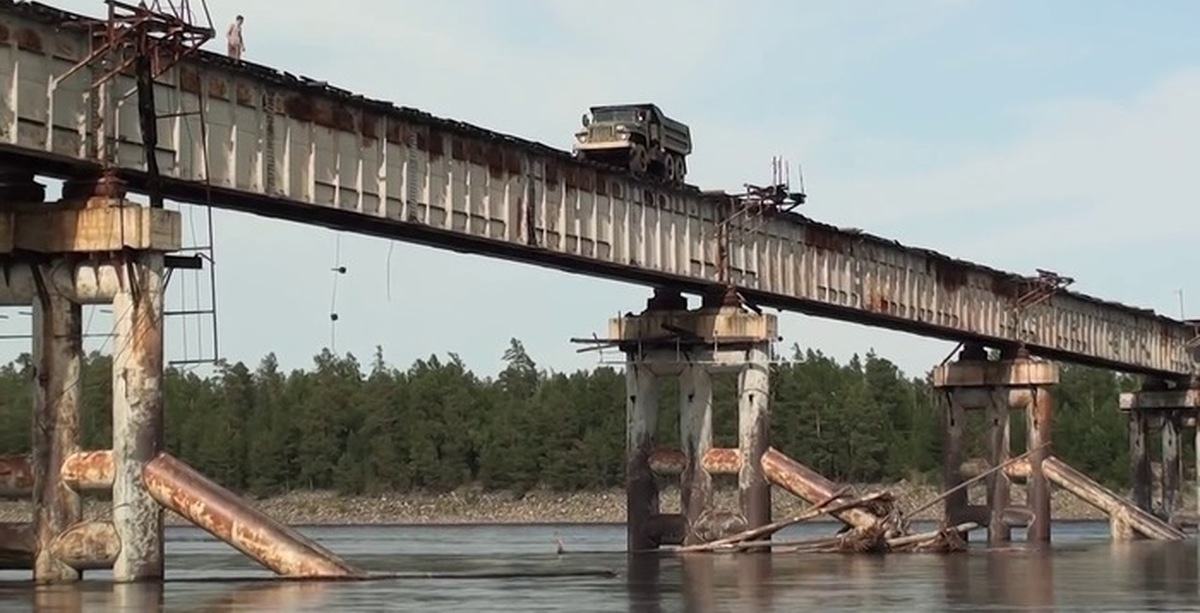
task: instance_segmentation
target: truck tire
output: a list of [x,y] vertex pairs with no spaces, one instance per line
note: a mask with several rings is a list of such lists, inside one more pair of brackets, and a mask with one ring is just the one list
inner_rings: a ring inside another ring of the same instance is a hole
[[639,144],[632,144],[629,149],[629,169],[635,174],[641,175],[646,173],[649,161],[647,152],[644,146]]

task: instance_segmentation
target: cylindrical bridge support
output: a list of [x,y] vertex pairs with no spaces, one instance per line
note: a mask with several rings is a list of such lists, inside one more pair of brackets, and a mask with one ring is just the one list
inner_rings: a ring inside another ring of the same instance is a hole
[[680,437],[684,459],[683,470],[680,477],[681,505],[688,528],[683,545],[691,545],[697,543],[700,537],[697,526],[702,516],[713,505],[712,477],[704,465],[705,458],[712,445],[712,425],[713,391],[711,377],[708,371],[701,365],[692,364],[684,367],[680,377]]
[[627,411],[627,449],[626,472],[627,520],[627,546],[630,551],[640,551],[657,547],[657,540],[652,537],[650,527],[651,518],[659,513],[659,492],[649,461],[653,451],[659,404],[659,383],[657,377],[647,365],[630,360],[626,367]]
[[763,470],[762,459],[769,446],[770,419],[769,406],[770,385],[769,378],[769,354],[765,348],[747,349],[748,360],[739,373],[738,400],[739,445],[741,453],[741,463],[738,480],[740,501],[747,528],[756,528],[771,523],[771,488]]
[[123,285],[113,304],[114,331],[116,336],[113,354],[113,399],[112,414],[114,481],[112,493],[113,523],[121,542],[121,549],[113,567],[113,578],[119,582],[161,579],[163,575],[163,511],[142,482],[143,467],[159,453],[163,444],[163,401],[162,390],[163,364],[163,255],[150,252],[142,252],[130,256],[124,271]]
[[54,543],[82,518],[82,504],[79,493],[63,480],[63,467],[66,460],[80,449],[80,402],[82,355],[81,306],[44,286],[33,306],[33,344],[35,392],[31,462],[33,488],[35,553],[33,575],[37,583],[72,582],[80,579],[80,571],[55,551]]

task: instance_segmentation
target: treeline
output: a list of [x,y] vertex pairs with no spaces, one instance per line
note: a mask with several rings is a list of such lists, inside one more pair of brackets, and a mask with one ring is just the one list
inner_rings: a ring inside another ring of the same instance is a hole
[[[571,490],[615,487],[623,482],[625,383],[621,370],[605,367],[565,374],[541,370],[515,338],[504,355],[507,366],[496,378],[478,377],[455,355],[418,360],[404,371],[387,364],[379,351],[368,365],[324,351],[307,371],[282,372],[272,354],[255,367],[223,363],[211,378],[169,368],[165,380],[166,444],[171,452],[233,489],[263,495],[296,489],[336,489],[347,493],[451,489],[470,484],[520,492],[536,487]],[[775,366],[772,382],[772,445],[835,480],[870,482],[937,476],[940,470],[942,405],[924,378],[907,377],[892,362],[871,353],[842,364],[815,350],[794,348],[790,359]],[[1132,379],[1093,369],[1064,365],[1057,395],[1054,430],[1055,454],[1111,485],[1124,486],[1128,480],[1127,424],[1117,410],[1117,393],[1133,384]],[[0,369],[0,453],[27,452],[29,445],[32,370],[26,355]],[[85,448],[107,448],[111,445],[109,356],[89,355],[83,370]],[[717,446],[736,446],[735,377],[716,378],[714,428]],[[672,382],[664,382],[658,439],[668,446],[678,442],[678,397]],[[1023,418],[1014,411],[1013,446],[1024,446]],[[974,454],[982,456],[982,415],[972,429]]]

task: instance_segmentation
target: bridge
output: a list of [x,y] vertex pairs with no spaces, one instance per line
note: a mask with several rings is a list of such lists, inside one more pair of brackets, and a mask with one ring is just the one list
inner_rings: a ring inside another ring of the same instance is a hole
[[[1070,291],[1058,275],[1005,272],[854,230],[835,228],[781,207],[750,206],[744,194],[665,185],[535,142],[344,91],[329,84],[203,51],[114,68],[98,65],[97,20],[36,3],[0,0],[0,189],[7,205],[0,207],[0,304],[35,306],[35,352],[42,357],[40,420],[61,424],[79,394],[68,374],[73,349],[57,339],[77,322],[78,304],[113,304],[118,335],[114,370],[114,448],[89,456],[49,434],[27,465],[36,500],[57,500],[43,518],[35,559],[78,560],[84,554],[53,550],[52,536],[71,533],[74,499],[59,499],[50,484],[65,479],[85,489],[113,488],[115,526],[75,535],[75,542],[121,543],[103,557],[125,579],[161,575],[161,524],[157,505],[171,507],[239,546],[232,524],[251,523],[288,551],[269,565],[282,573],[346,573],[346,566],[298,535],[232,505],[227,494],[163,453],[151,432],[162,430],[156,369],[161,369],[161,284],[179,242],[178,218],[153,203],[165,198],[652,286],[659,292],[644,314],[612,321],[609,341],[630,357],[630,543],[659,546],[678,525],[662,527],[652,473],[669,458],[652,448],[654,379],[678,375],[696,393],[690,443],[678,463],[687,483],[685,529],[706,509],[710,485],[711,426],[709,371],[736,370],[741,376],[742,445],[722,471],[739,473],[747,524],[769,523],[768,481],[808,499],[838,498],[837,488],[789,464],[767,448],[767,355],[776,335],[774,318],[711,302],[690,312],[678,294],[719,295],[731,286],[754,307],[770,307],[964,343],[961,359],[936,371],[934,385],[946,391],[954,415],[973,408],[995,412],[990,461],[997,470],[1008,461],[1008,408],[1028,409],[1031,447],[1023,466],[988,476],[989,506],[982,510],[960,499],[947,500],[947,515],[984,523],[1002,540],[1007,532],[1009,472],[1030,482],[1031,534],[1049,539],[1049,480],[1057,478],[1111,512],[1124,529],[1174,536],[1062,467],[1049,455],[1049,390],[1058,380],[1052,359],[1140,374],[1156,384],[1156,405],[1179,430],[1195,407],[1184,388],[1197,371],[1197,327],[1153,312]],[[63,204],[44,205],[34,175],[66,179]],[[951,428],[948,485],[961,485],[961,423]],[[683,343],[707,357],[685,365],[668,365]],[[125,200],[125,186],[151,195],[151,207],[136,206]],[[45,560],[34,575],[71,574]],[[264,556],[243,539],[243,552]]]

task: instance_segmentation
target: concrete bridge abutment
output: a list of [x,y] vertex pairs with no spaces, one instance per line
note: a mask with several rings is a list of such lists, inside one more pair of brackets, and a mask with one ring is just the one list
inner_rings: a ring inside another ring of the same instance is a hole
[[[984,347],[967,345],[955,361],[938,366],[933,372],[933,386],[945,396],[945,419],[943,483],[946,490],[957,489],[944,500],[944,515],[950,526],[971,521],[987,527],[989,543],[995,545],[1011,542],[1011,527],[1026,525],[1028,542],[1049,543],[1051,536],[1051,489],[1042,464],[1049,457],[1052,426],[1053,389],[1060,379],[1056,363],[1031,358],[1018,350],[1002,352],[997,359],[990,359]],[[959,486],[969,478],[962,469],[967,459],[967,412],[984,412],[986,459],[973,461],[990,469],[1010,461],[1014,457],[1011,442],[1010,416],[1013,410],[1025,411],[1027,461],[1010,463],[1019,468],[992,471],[984,480],[987,496],[984,505],[970,505],[967,488]],[[1026,505],[1013,506],[1011,492],[1014,476],[1026,481]]]

